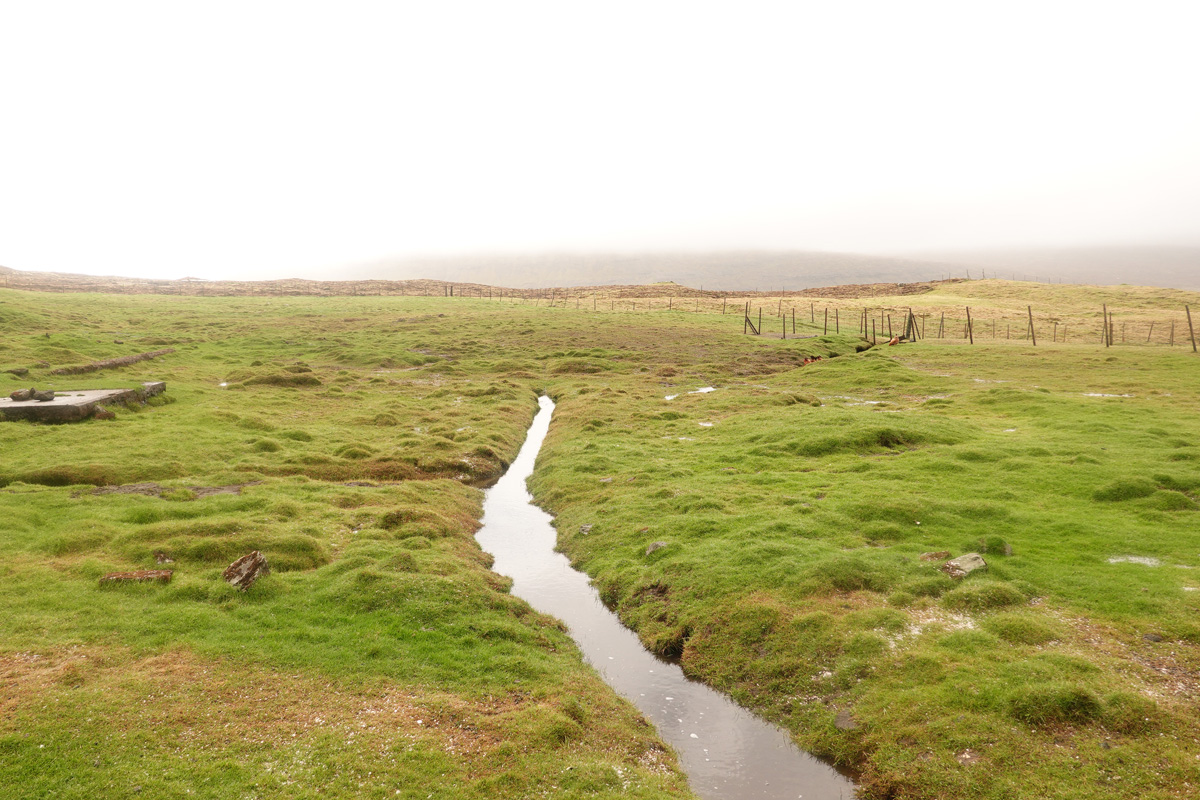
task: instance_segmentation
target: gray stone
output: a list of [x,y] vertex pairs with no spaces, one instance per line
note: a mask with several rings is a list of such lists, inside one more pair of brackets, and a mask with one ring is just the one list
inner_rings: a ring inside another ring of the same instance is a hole
[[44,402],[53,401],[55,398],[55,391],[34,391],[32,399],[39,402]]
[[848,711],[839,711],[835,718],[835,727],[840,730],[847,731],[855,730],[859,727],[858,723],[853,719]]
[[593,524],[582,524],[579,529],[580,534],[584,534],[585,535],[590,533],[593,527]]
[[655,541],[649,545],[646,549],[646,555],[649,555],[658,550],[668,545],[668,543],[664,541]]
[[1144,634],[1142,638],[1146,641],[1155,643],[1164,641],[1164,637],[1158,634],[1152,633]]
[[921,561],[940,561],[949,558],[951,554],[950,551],[937,551],[935,552],[928,552],[924,553],[919,557]]
[[9,395],[10,399],[15,402],[26,402],[32,400],[36,390],[33,388],[14,391]]
[[223,573],[223,578],[234,587],[244,591],[260,577],[271,572],[265,556],[259,551],[255,550],[232,563]]
[[940,569],[952,578],[959,579],[974,571],[987,568],[987,563],[979,553],[968,553],[947,562]]

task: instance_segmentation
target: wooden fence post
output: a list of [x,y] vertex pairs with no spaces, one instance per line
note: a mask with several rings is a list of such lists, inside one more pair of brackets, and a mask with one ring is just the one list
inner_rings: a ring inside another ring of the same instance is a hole
[[1193,352],[1197,352],[1197,344],[1191,317],[1190,312],[1190,307],[1185,304],[1185,311],[1187,315],[1190,336],[1193,347]]
[[972,325],[969,307],[966,307],[967,321],[967,331],[970,343],[973,345],[973,334]]
[[1102,326],[1102,338],[1106,347],[1111,346],[1109,335],[1109,325],[1107,308],[1106,304],[1102,304],[1102,317],[1103,321]]
[[1031,306],[1027,306],[1027,308],[1029,319],[1029,326],[1030,336],[1032,341],[1032,345],[1036,347],[1036,335],[1032,315]]
[[828,307],[825,308],[824,315],[824,329],[823,334],[827,336],[828,330]]

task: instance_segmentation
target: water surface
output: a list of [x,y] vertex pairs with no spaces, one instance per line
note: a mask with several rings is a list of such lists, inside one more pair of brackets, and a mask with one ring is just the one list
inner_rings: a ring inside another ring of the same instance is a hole
[[586,575],[571,568],[566,557],[554,551],[557,536],[549,515],[534,505],[525,485],[548,429],[554,403],[542,396],[541,408],[517,457],[505,475],[485,494],[483,526],[476,536],[484,550],[495,556],[494,570],[513,579],[512,593],[530,603],[534,608],[563,620],[586,658],[616,691],[634,703],[678,754],[694,791],[707,800],[776,800],[800,798],[823,800],[853,797],[853,784],[831,767],[797,748],[785,732],[747,712],[723,695],[683,675],[681,668],[652,655],[600,600]]

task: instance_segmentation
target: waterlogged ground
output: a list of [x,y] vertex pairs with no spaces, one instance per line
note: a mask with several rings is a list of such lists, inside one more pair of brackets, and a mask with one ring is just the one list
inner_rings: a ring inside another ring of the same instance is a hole
[[[0,393],[31,385],[62,390],[167,380],[164,403],[69,427],[0,422],[0,604],[0,778],[21,797],[198,793],[206,796],[687,797],[672,755],[632,709],[599,682],[557,624],[511,596],[474,541],[481,491],[515,455],[542,391],[559,405],[531,486],[539,503],[557,515],[560,546],[648,646],[792,731],[800,745],[858,770],[865,797],[1192,797],[1200,783],[1200,417],[1200,361],[1180,347],[927,343],[861,352],[849,335],[783,341],[743,336],[736,316],[690,312],[614,313],[451,298],[199,298],[36,294],[0,291],[0,370],[24,366],[28,376],[0,375]],[[986,281],[992,300],[1089,308],[1095,294],[1021,284],[1022,297]],[[257,547],[270,558],[274,573],[240,595],[218,577],[234,557]],[[160,552],[177,572],[168,587],[97,587],[106,571],[156,567]],[[990,569],[955,584],[921,553],[982,551]],[[176,352],[125,368],[65,379],[50,369],[168,347]],[[961,284],[927,304],[963,302]]]

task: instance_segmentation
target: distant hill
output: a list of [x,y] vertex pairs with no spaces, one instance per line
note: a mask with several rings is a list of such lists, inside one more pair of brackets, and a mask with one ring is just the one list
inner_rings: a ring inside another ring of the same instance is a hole
[[971,269],[973,278],[982,277],[980,270],[987,270],[987,277],[1048,282],[1103,285],[1131,284],[1167,288],[1200,290],[1200,247],[1130,247],[1043,248],[937,251],[914,254],[913,259],[926,259],[959,265],[958,269]]
[[[1129,284],[1200,291],[1200,247],[1096,247],[1092,248],[963,250],[927,252],[900,257],[805,251],[732,251],[701,253],[565,253],[511,254],[410,258],[368,262],[330,269],[330,278],[349,284],[371,281],[453,283],[521,289],[646,285],[671,281],[681,286],[720,292],[791,292],[815,288],[875,284],[909,284],[955,278],[992,278],[1099,285]],[[43,283],[74,291],[129,291],[140,285],[166,287],[172,281],[23,272],[0,266],[0,286],[12,281]],[[290,280],[257,282],[265,292],[300,283],[327,284],[331,282]],[[434,291],[426,285],[420,291]]]
[[339,275],[351,279],[402,280],[420,278],[521,288],[648,284],[670,281],[689,287],[731,291],[778,291],[851,284],[904,283],[963,276],[963,268],[932,261],[837,253],[809,252],[733,251],[708,253],[652,253],[630,254],[598,253],[558,253],[398,259],[357,265],[340,271]]

